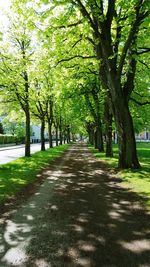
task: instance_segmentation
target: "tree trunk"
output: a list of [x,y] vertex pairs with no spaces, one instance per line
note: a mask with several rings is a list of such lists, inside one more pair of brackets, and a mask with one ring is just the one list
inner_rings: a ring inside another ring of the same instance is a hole
[[136,148],[136,144],[134,131],[132,118],[129,109],[128,103],[128,99],[123,92],[121,84],[121,82],[117,76],[117,75],[113,61],[113,60],[108,69],[107,63],[109,62],[106,62],[107,69],[104,74],[107,78],[107,83],[109,87],[109,92],[111,99],[111,103],[114,117],[118,133],[118,137],[119,155],[118,167],[123,169],[130,168],[138,169],[140,166],[137,155]]
[[56,125],[55,129],[56,133],[56,146],[58,146],[58,127]]
[[71,139],[70,134],[70,127],[71,126],[67,125],[67,143],[70,143]]
[[31,156],[30,151],[30,112],[28,108],[25,113],[26,121],[25,137],[25,155],[26,157],[30,157]]
[[66,142],[66,134],[64,132],[63,139],[65,145]]
[[49,148],[52,148],[53,147],[52,136],[52,126],[51,122],[48,121],[48,126],[49,140]]
[[92,89],[92,93],[93,99],[95,103],[95,111],[93,111],[91,110],[93,114],[94,120],[95,118],[96,130],[95,136],[96,140],[95,140],[96,142],[96,147],[98,150],[103,152],[104,150],[103,139],[102,126],[101,117],[100,108],[100,104],[98,96],[98,94],[95,90],[95,87],[93,91]]
[[106,157],[113,157],[112,141],[112,114],[109,119],[106,123]]
[[97,134],[97,129],[94,133],[94,146],[96,150],[98,147],[98,143],[97,139],[98,135]]
[[75,134],[72,134],[72,141],[75,142],[76,142],[76,138]]
[[128,103],[127,104],[123,98],[119,100],[121,101],[115,101],[118,103],[115,103],[114,108],[115,121],[116,121],[118,133],[119,156],[119,158],[118,167],[123,169],[128,168],[138,169],[140,166],[137,156],[136,148],[136,144],[134,131],[132,118],[129,110]]
[[62,135],[62,128],[60,124],[59,129],[59,135],[60,143],[58,144],[62,145],[62,138],[63,140]]
[[89,143],[92,145],[94,145],[94,141],[95,137],[94,132],[94,127],[93,123],[91,124],[92,123],[88,123],[86,124],[86,128],[88,135],[89,139]]
[[105,127],[106,143],[106,157],[111,157],[113,156],[112,143],[112,116],[113,118],[112,113],[110,107],[110,102],[108,97],[106,97],[104,105],[104,111]]
[[101,121],[98,117],[97,122],[96,133],[97,145],[97,149],[102,152],[104,151],[103,139],[102,130],[102,126]]
[[94,129],[90,129],[89,132],[89,143],[92,145],[94,145],[94,137],[95,139],[94,134]]
[[45,151],[45,138],[44,134],[45,130],[45,121],[43,118],[41,121],[41,151]]

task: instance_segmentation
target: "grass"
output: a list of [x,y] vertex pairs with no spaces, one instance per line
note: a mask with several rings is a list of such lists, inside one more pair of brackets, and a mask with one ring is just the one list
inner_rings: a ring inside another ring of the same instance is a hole
[[15,195],[19,192],[26,186],[29,184],[33,183],[36,179],[36,174],[51,161],[60,155],[63,151],[67,149],[68,145],[66,145],[68,144],[52,148],[45,151],[36,152],[30,157],[29,158],[23,157],[9,163],[2,165],[0,165],[0,202],[4,202],[6,200],[10,197]]
[[[118,172],[117,176],[122,178],[123,183],[122,181],[123,186],[127,187],[138,194],[143,197],[143,202],[150,211],[150,143],[137,143],[137,149],[138,155],[140,162],[142,168],[139,170],[130,170],[132,169],[118,171]],[[114,157],[112,158],[107,158],[105,157],[105,153],[97,152],[93,147],[89,147],[95,155],[96,157],[105,162],[106,162],[108,167],[113,168],[117,168],[118,158],[118,150],[117,145],[114,145],[113,148],[114,153]]]

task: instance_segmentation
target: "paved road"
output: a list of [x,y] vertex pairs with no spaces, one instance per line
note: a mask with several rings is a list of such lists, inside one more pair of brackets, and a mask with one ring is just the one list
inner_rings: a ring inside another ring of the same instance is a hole
[[33,195],[29,197],[17,208],[13,205],[13,209],[10,216],[6,213],[0,219],[0,267],[150,267],[150,217],[139,204],[141,199],[134,193],[122,187],[118,180],[114,177],[105,169],[103,165],[94,158],[85,146],[78,145],[74,145],[60,158],[59,158],[45,170],[37,176],[42,175],[45,179]]
[[[23,157],[25,152],[25,150],[24,145],[20,145],[22,146],[13,146],[0,148],[0,164],[5,164],[14,160],[20,157]],[[31,152],[32,154],[38,151],[40,151],[41,144],[31,144]],[[48,146],[50,145],[46,144],[46,148],[50,147]],[[55,145],[55,143],[52,144]]]

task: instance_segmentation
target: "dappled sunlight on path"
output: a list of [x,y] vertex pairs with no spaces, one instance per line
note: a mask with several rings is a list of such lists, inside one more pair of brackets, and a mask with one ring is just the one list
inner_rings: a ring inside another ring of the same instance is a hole
[[53,166],[39,174],[45,176],[45,181],[40,187],[36,193],[17,210],[12,211],[12,215],[0,220],[0,257],[1,255],[0,267],[8,267],[12,266],[25,267],[114,267],[142,267],[150,266],[150,217],[139,205],[140,199],[135,193],[129,192],[118,183],[116,178],[111,176],[95,158],[90,153],[84,145],[73,145],[58,164],[58,160],[53,163]]

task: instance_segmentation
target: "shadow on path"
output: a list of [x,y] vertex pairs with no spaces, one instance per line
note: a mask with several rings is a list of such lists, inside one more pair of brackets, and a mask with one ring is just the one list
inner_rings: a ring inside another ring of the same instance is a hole
[[12,266],[27,267],[131,267],[145,267],[150,266],[150,216],[139,206],[140,198],[134,193],[128,191],[120,186],[115,178],[111,176],[91,154],[84,145],[77,145],[71,147],[65,158],[61,160],[58,167],[56,162],[51,169],[47,170],[43,175],[47,178],[36,193],[23,205],[18,210],[14,210],[13,215],[4,222],[1,218],[0,239],[0,254],[1,256],[0,267],[8,267]]

